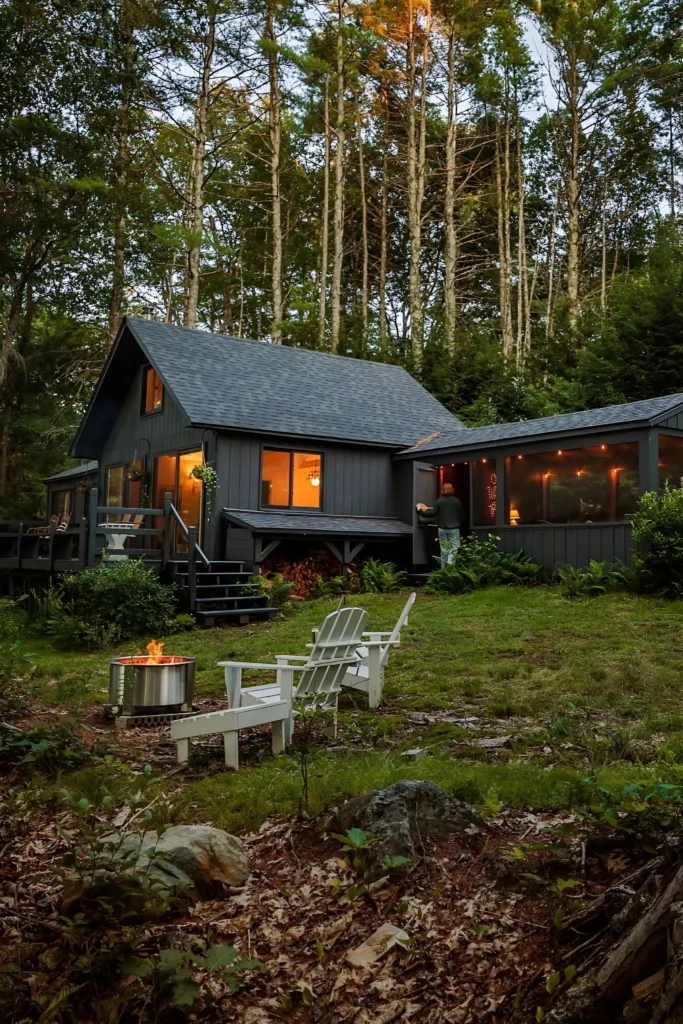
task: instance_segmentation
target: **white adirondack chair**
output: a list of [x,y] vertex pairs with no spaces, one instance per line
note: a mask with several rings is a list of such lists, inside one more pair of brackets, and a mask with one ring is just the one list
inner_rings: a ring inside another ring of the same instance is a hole
[[367,693],[369,708],[377,708],[381,702],[384,680],[384,671],[392,648],[400,643],[402,628],[408,624],[408,616],[417,597],[414,591],[409,597],[392,631],[371,631],[363,633],[363,643],[358,650],[361,662],[348,668],[342,682],[342,686]]
[[[171,724],[171,737],[177,743],[178,761],[182,763],[188,761],[191,738],[219,733],[224,736],[225,764],[237,770],[239,766],[238,734],[240,729],[268,723],[272,723],[272,748],[274,754],[281,753],[292,737],[295,700],[308,707],[336,707],[341,685],[348,668],[359,661],[358,649],[369,614],[361,608],[344,608],[328,615],[308,655],[277,655],[275,665],[243,662],[219,662],[224,667],[229,709],[178,720]],[[242,688],[242,672],[245,668],[276,672],[276,683]],[[294,686],[294,672],[302,673]]]

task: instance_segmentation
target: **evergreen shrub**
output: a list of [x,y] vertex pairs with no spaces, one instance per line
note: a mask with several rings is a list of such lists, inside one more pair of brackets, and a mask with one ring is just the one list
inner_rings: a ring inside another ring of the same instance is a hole
[[544,569],[521,552],[513,554],[504,554],[497,549],[496,542],[499,538],[489,535],[488,539],[483,541],[471,536],[464,539],[453,556],[451,563],[430,573],[425,589],[425,593],[459,593],[496,585],[529,586],[547,582],[547,576]]

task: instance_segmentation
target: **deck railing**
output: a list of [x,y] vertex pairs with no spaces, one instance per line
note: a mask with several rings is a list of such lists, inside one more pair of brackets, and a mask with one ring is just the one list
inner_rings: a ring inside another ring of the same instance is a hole
[[[210,561],[198,542],[196,527],[187,525],[174,505],[171,492],[165,493],[163,507],[157,508],[99,505],[99,489],[91,488],[89,495],[87,517],[60,530],[55,522],[24,522],[17,520],[0,520],[0,568],[50,572],[77,571],[100,561],[107,551],[107,538],[112,536],[114,524],[110,517],[130,517],[143,516],[142,524],[126,531],[125,554],[131,557],[143,557],[164,572],[174,560],[187,561],[188,585],[191,610],[196,608],[197,567],[200,563],[210,568]],[[187,552],[175,552],[175,543],[181,534],[187,542]],[[161,526],[146,525],[160,519]],[[41,528],[41,533],[30,532],[36,527]]]

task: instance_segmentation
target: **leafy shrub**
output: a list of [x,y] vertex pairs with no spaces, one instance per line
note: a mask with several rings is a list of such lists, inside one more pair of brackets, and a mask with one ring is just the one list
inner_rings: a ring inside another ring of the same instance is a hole
[[287,581],[280,572],[273,577],[265,576],[257,576],[253,578],[253,582],[258,584],[261,593],[266,595],[271,606],[281,609],[289,602],[292,588],[294,582]]
[[619,831],[633,835],[649,837],[667,831],[680,822],[683,809],[683,790],[679,785],[656,779],[641,783],[629,783],[623,786],[609,787],[598,784],[594,776],[581,779],[585,803],[575,812],[577,816],[592,823],[604,823]]
[[633,522],[633,538],[641,547],[641,557],[635,561],[645,588],[659,591],[673,597],[683,596],[683,488],[670,487],[668,483],[663,492],[648,492],[641,496]]
[[62,771],[68,771],[82,767],[97,757],[102,757],[108,753],[109,745],[100,741],[88,748],[71,722],[54,726],[40,726],[24,732],[7,729],[0,729],[0,766],[11,767],[21,764],[30,766],[39,771],[54,775]]
[[362,593],[391,593],[397,591],[405,584],[406,576],[405,572],[397,571],[393,563],[378,561],[369,557],[360,568],[360,588]]
[[544,569],[522,553],[504,554],[497,549],[495,537],[491,535],[484,542],[473,536],[465,538],[454,555],[450,564],[445,567],[434,570],[429,576],[425,589],[426,593],[459,593],[496,585],[535,585],[547,581]]
[[321,574],[316,574],[314,586],[310,596],[315,599],[332,597],[340,595],[344,590],[344,578],[340,575],[336,575],[325,581]]
[[587,567],[578,567],[567,565],[558,565],[555,570],[553,581],[558,584],[561,592],[566,598],[593,597],[631,586],[631,571],[621,563],[598,562],[591,559]]
[[22,634],[27,614],[19,602],[0,598],[0,717],[21,711],[24,703],[24,690],[22,682],[30,666],[30,654],[22,650]]
[[93,650],[144,634],[165,632],[173,615],[174,607],[173,589],[161,583],[154,570],[145,566],[140,560],[122,559],[88,568],[64,579],[65,612],[49,623],[50,631],[68,646],[85,646]]
[[169,631],[174,633],[191,631],[195,629],[196,623],[194,616],[188,613],[180,613],[173,618],[168,625]]

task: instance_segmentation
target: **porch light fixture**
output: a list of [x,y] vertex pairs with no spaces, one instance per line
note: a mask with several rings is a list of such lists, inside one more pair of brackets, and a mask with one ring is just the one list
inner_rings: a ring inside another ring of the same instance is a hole
[[563,453],[563,451],[558,449],[557,454],[561,456]]
[[520,453],[517,457],[518,460],[521,460],[523,457],[522,453],[521,455]]

